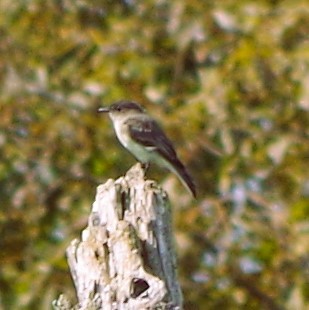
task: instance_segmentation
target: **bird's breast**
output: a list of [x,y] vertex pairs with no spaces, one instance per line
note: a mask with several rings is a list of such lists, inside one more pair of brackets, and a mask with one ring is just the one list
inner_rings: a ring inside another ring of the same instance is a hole
[[148,149],[134,140],[132,138],[130,135],[128,125],[124,122],[117,122],[119,123],[114,123],[114,126],[116,134],[121,144],[137,158],[140,162],[147,163],[153,161],[152,157],[153,155],[153,150]]

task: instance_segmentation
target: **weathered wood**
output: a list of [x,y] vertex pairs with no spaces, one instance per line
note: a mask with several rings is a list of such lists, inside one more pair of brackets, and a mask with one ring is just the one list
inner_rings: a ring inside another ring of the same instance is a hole
[[172,235],[170,206],[165,192],[159,188],[154,181],[144,180],[144,171],[138,163],[127,172],[126,176],[115,180],[108,180],[105,184],[98,186],[96,196],[89,219],[88,226],[82,233],[81,240],[77,239],[73,240],[67,250],[68,261],[78,297],[78,304],[74,308],[63,294],[53,303],[54,309],[102,309],[106,310],[119,309],[182,309],[182,296],[180,287],[177,280],[176,261]]

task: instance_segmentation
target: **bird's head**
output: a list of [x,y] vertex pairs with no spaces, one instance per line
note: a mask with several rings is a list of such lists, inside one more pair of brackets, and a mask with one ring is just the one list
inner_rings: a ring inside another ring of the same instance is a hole
[[109,114],[111,118],[116,117],[123,115],[127,115],[133,113],[143,113],[145,112],[143,108],[138,104],[132,101],[122,100],[118,101],[107,107],[102,107],[98,109],[99,114],[100,113],[109,113]]

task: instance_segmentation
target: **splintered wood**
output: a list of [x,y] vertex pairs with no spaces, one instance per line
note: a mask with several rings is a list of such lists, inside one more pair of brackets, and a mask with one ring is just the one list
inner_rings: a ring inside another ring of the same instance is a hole
[[126,175],[116,180],[108,180],[105,184],[98,186],[95,200],[93,204],[87,227],[82,233],[81,240],[77,239],[73,240],[67,250],[68,261],[75,286],[78,300],[78,304],[74,308],[63,294],[53,303],[54,309],[102,309],[106,310],[123,309],[182,309],[182,296],[176,273],[176,257],[174,248],[171,224],[171,212],[166,193],[153,181],[144,179],[144,172],[140,164],[136,164],[128,171]]

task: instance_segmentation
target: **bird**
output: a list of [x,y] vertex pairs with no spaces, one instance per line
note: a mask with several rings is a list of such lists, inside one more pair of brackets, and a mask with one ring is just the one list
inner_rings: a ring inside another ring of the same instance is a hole
[[171,141],[160,127],[156,120],[151,117],[140,104],[129,100],[120,100],[108,106],[100,107],[98,110],[99,113],[108,113],[113,125],[117,137],[121,144],[141,163],[143,167],[148,167],[152,162],[162,167],[166,168],[177,176],[181,182],[196,199],[197,193],[195,183],[184,165],[180,160]]

